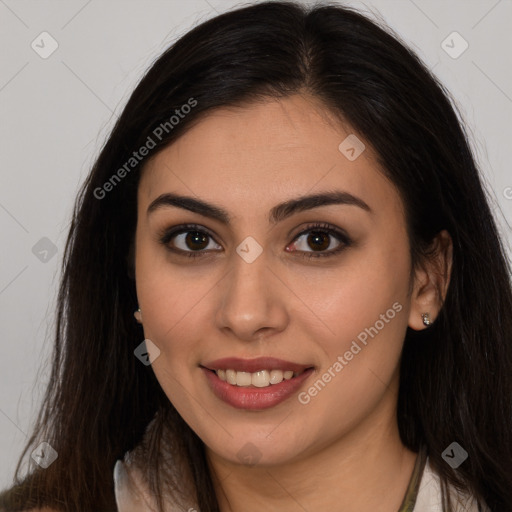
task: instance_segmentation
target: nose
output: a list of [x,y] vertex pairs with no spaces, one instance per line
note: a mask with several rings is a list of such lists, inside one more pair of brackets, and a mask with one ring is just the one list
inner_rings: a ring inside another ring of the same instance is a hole
[[287,304],[291,298],[291,292],[277,275],[276,269],[271,267],[264,250],[260,256],[250,263],[246,261],[234,251],[229,272],[219,284],[220,290],[220,299],[216,316],[217,327],[228,335],[237,339],[245,341],[257,341],[283,331],[289,323]]

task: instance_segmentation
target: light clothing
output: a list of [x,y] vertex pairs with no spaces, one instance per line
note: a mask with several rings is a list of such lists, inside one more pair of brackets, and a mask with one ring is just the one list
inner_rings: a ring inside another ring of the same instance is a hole
[[[137,468],[131,466],[130,459],[125,456],[124,460],[118,460],[114,468],[115,495],[118,512],[157,512],[155,499],[150,495],[148,487]],[[197,504],[192,501],[187,504],[180,504],[167,498],[165,502],[165,512],[199,512]]]
[[[416,501],[413,512],[442,512],[441,490],[439,477],[432,469],[427,462],[420,485]],[[466,495],[461,495],[452,488],[449,489],[453,497],[454,508],[456,512],[480,512],[476,500]],[[481,508],[481,512],[490,512],[488,508]]]

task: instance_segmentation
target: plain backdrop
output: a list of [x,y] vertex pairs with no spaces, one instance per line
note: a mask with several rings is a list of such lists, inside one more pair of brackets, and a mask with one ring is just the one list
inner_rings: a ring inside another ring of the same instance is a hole
[[[16,463],[35,419],[49,374],[49,360],[55,317],[55,300],[61,267],[61,259],[75,197],[112,125],[144,71],[164,49],[199,22],[244,3],[227,0],[53,0],[0,0],[0,230],[1,235],[0,296],[0,323],[2,356],[0,360],[0,488],[10,485]],[[512,0],[369,0],[344,2],[367,12],[378,14],[412,47],[450,90],[462,110],[498,221],[510,253],[512,206],[512,176],[508,159],[511,144],[512,92],[512,75],[510,63]],[[57,47],[50,56],[44,54]]]

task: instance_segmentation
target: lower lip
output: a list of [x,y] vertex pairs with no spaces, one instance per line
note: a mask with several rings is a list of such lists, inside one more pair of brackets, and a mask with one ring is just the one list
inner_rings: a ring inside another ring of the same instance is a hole
[[303,383],[313,372],[313,368],[309,368],[296,377],[283,381],[279,384],[271,385],[263,388],[235,386],[221,380],[215,372],[202,367],[211,388],[215,395],[223,401],[236,408],[250,410],[261,410],[273,407],[287,399],[297,391]]

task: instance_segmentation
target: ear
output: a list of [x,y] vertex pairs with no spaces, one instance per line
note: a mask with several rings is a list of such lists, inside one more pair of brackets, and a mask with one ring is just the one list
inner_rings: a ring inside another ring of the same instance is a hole
[[411,306],[408,326],[415,330],[421,330],[427,327],[423,322],[422,313],[428,313],[430,317],[430,322],[433,323],[437,317],[445,299],[451,275],[453,251],[453,243],[448,231],[443,230],[434,238],[427,254],[424,260],[414,274],[414,284],[411,299]]
[[139,309],[134,312],[134,316],[138,323],[141,324],[142,324],[142,314],[140,310],[141,309]]

